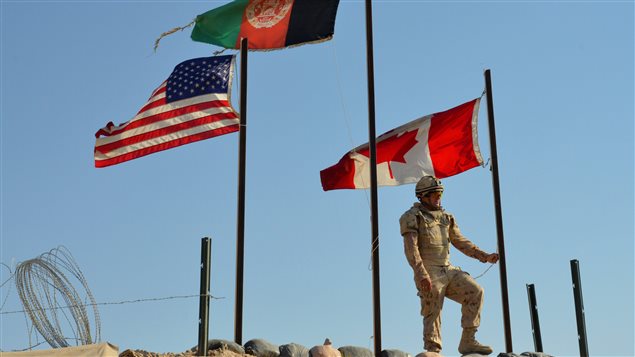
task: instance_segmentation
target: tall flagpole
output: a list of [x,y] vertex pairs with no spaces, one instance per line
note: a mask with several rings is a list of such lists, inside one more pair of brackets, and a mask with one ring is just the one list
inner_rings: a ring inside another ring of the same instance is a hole
[[498,169],[494,116],[491,78],[491,74],[489,68],[484,72],[485,77],[487,98],[488,118],[491,157],[492,179],[494,195],[497,231],[498,253],[500,258],[499,265],[504,325],[506,348],[506,352],[513,352],[512,344],[511,327],[508,294],[508,290],[505,253],[500,189]]
[[242,345],[243,300],[244,255],[244,228],[245,206],[245,180],[246,146],[247,114],[247,64],[248,42],[248,38],[243,38],[241,42],[240,91],[240,119],[239,142],[239,158],[238,181],[237,228],[237,239],[236,250],[237,254],[236,263],[236,292],[234,342]]
[[372,227],[371,231],[372,273],[374,330],[374,352],[375,356],[381,356],[381,319],[380,288],[379,253],[378,203],[376,152],[375,111],[374,76],[373,49],[372,18],[372,4],[371,0],[366,0],[366,22],[367,56],[368,96],[368,115],[370,168],[371,216]]

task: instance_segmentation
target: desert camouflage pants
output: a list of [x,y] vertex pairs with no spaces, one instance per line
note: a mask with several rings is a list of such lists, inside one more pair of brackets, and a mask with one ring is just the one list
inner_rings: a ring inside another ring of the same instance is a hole
[[424,349],[429,350],[442,349],[441,330],[441,312],[445,297],[457,302],[462,305],[462,315],[461,324],[462,328],[477,327],[480,325],[480,315],[483,302],[483,290],[470,275],[453,266],[442,267],[436,266],[425,266],[432,280],[432,289],[428,292],[424,292],[419,286],[419,295],[421,299],[421,313],[423,317],[424,331]]

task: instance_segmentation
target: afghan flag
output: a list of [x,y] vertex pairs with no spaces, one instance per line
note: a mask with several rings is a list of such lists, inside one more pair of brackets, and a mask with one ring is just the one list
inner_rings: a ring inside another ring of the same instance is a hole
[[300,44],[326,41],[332,38],[334,31],[335,19],[339,0],[237,0],[197,16],[191,35],[192,40],[217,45],[225,48],[238,49],[242,38],[248,38],[248,49],[278,49]]
[[[376,144],[378,186],[393,186],[416,182],[425,175],[432,175],[440,178],[449,177],[483,164],[482,157],[478,146],[477,121],[480,98],[478,98],[443,112],[427,115],[378,136]],[[324,191],[339,189],[364,189],[370,187],[370,172],[369,145],[367,143],[350,151],[336,164],[320,172],[321,180]]]

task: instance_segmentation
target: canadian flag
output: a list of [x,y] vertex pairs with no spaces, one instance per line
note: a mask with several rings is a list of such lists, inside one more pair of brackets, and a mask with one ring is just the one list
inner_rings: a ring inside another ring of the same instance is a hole
[[[446,111],[425,116],[382,134],[376,141],[377,178],[379,186],[393,186],[416,182],[425,175],[432,175],[440,178],[449,177],[483,164],[483,160],[478,146],[477,123],[480,97]],[[369,147],[367,143],[350,151],[336,164],[320,172],[321,180],[324,191],[339,189],[364,189],[370,187]]]

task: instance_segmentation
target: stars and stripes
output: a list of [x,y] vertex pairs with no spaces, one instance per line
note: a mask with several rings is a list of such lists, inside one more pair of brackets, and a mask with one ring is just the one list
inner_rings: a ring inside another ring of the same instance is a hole
[[172,73],[151,95],[147,102],[132,120],[116,126],[111,122],[95,133],[96,141],[94,153],[95,167],[107,167],[167,149],[229,133],[239,130],[239,117],[229,100],[233,71],[234,55],[198,58],[185,61],[176,66]]

